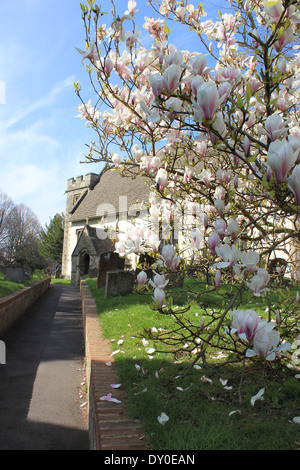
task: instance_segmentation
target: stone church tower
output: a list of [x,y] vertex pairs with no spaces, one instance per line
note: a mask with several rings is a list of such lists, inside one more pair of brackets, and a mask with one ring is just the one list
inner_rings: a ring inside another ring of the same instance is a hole
[[61,277],[66,278],[71,277],[65,273],[70,272],[70,266],[68,270],[68,263],[70,263],[72,253],[70,253],[71,248],[70,243],[70,238],[71,218],[72,214],[80,204],[89,192],[92,190],[99,180],[100,174],[90,173],[84,177],[80,176],[75,179],[71,178],[68,180],[66,194],[66,207],[65,218],[64,241],[63,247],[62,268]]

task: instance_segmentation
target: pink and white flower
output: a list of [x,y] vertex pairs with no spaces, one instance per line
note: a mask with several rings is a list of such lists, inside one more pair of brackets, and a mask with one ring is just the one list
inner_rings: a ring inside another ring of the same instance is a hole
[[215,232],[219,235],[220,239],[223,239],[225,235],[226,229],[227,228],[225,220],[221,219],[217,219],[215,222],[215,227],[214,225]]
[[150,82],[152,89],[152,90],[154,97],[157,97],[161,95],[163,91],[165,85],[165,81],[163,76],[162,76],[158,73],[156,73],[150,76]]
[[223,244],[216,247],[215,251],[216,253],[223,261],[216,263],[217,264],[215,266],[219,269],[230,267],[232,267],[236,264],[240,257],[240,251],[235,246],[231,246],[227,244]]
[[152,281],[150,278],[149,283],[149,284],[156,289],[164,289],[170,281],[167,279],[165,274],[155,274]]
[[170,244],[166,244],[162,249],[162,253],[161,253],[163,261],[164,261],[165,265],[171,269],[171,271],[175,271],[176,270],[179,263],[180,259],[176,254],[176,252],[174,246]]
[[246,310],[234,310],[230,312],[231,322],[232,327],[234,332],[236,331],[239,336],[243,339],[245,339],[248,341],[252,341],[254,337],[259,321],[258,314],[253,310],[250,309]]
[[167,93],[173,93],[176,89],[178,87],[181,74],[181,66],[174,63],[171,65],[164,71],[163,76],[165,88]]
[[146,272],[142,271],[137,275],[137,281],[139,285],[144,285],[147,281],[147,276]]
[[117,154],[115,153],[112,157],[112,161],[116,167],[119,167],[121,162],[121,157]]
[[221,271],[219,270],[217,270],[215,274],[215,285],[216,287],[220,287],[221,281]]
[[159,189],[159,190],[163,190],[167,183],[168,179],[168,175],[166,170],[164,169],[159,169],[156,176],[156,183]]
[[253,339],[253,349],[248,349],[246,355],[248,357],[258,356],[259,358],[263,358],[267,360],[274,360],[276,353],[279,349],[277,347],[280,340],[280,336],[278,331],[274,330],[275,323],[269,322],[270,323],[264,322],[261,327],[257,329]]
[[162,308],[165,302],[166,295],[163,289],[155,288],[154,291],[153,299],[155,303],[158,307]]
[[246,252],[244,251],[242,252],[241,253],[241,264],[245,269],[251,273],[253,273],[257,270],[257,266],[260,258],[258,253],[254,251],[250,251]]
[[300,206],[300,164],[299,164],[294,167],[294,168],[290,176],[288,177],[287,182],[289,189],[293,192],[295,199],[296,204]]
[[212,120],[214,117],[220,105],[222,100],[220,100],[218,90],[216,86],[213,82],[205,82],[198,88],[197,93],[197,102],[195,106],[197,110],[199,110],[201,116],[206,120]]
[[277,183],[280,183],[285,181],[289,172],[295,164],[297,157],[297,152],[294,152],[292,146],[285,140],[274,140],[270,145],[268,151],[267,161],[272,170],[274,176]]
[[208,243],[212,253],[213,254],[217,253],[216,252],[216,247],[218,247],[221,241],[219,235],[215,232],[211,234],[208,240]]
[[273,114],[266,119],[265,124],[265,131],[268,137],[273,141],[280,138],[281,137],[285,137],[287,134],[287,130],[288,128],[287,123],[284,122],[282,118],[279,114]]
[[96,43],[92,40],[89,45],[86,51],[80,50],[82,49],[76,48],[76,49],[82,56],[82,62],[86,59],[90,60],[92,63],[97,57],[97,50]]
[[246,282],[246,284],[250,289],[252,291],[253,295],[257,297],[261,295],[261,293],[265,291],[270,279],[270,276],[266,269],[260,268],[257,270],[257,274],[253,276],[250,282]]

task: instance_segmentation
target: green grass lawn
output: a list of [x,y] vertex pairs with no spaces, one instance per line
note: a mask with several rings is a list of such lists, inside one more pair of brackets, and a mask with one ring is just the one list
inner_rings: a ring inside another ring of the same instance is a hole
[[51,283],[54,284],[59,284],[70,285],[71,283],[71,281],[67,279],[55,278],[51,278]]
[[[178,355],[158,351],[158,346],[149,336],[149,331],[153,328],[164,330],[171,329],[174,325],[174,319],[151,310],[149,306],[149,297],[133,293],[129,295],[104,299],[104,289],[96,289],[96,279],[87,279],[88,285],[96,301],[99,313],[99,318],[104,336],[111,341],[112,352],[118,351],[113,355],[120,382],[128,397],[126,406],[133,417],[139,419],[143,425],[148,443],[153,450],[287,450],[299,449],[300,442],[299,425],[292,422],[293,418],[300,415],[300,381],[295,376],[295,371],[269,362],[262,366],[253,361],[246,365],[241,394],[238,393],[241,375],[241,365],[228,364],[222,367],[207,367],[202,364],[185,375],[186,366],[191,363],[192,358],[182,350]],[[258,312],[265,312],[262,300],[255,301],[250,296],[243,308],[256,308]],[[205,297],[205,306],[223,301],[214,292]],[[256,401],[254,408],[249,401],[261,388],[265,388],[264,400]],[[198,305],[194,305],[188,315],[201,317],[201,310]],[[158,417],[163,411],[169,418],[165,425],[158,423]],[[212,350],[211,358],[217,365],[219,360]],[[157,349],[152,355],[147,353],[146,347]],[[182,295],[177,301],[183,305],[186,298]],[[224,386],[224,379],[229,380]]]
[[0,273],[0,298],[4,297],[33,283],[37,281],[46,277],[47,277],[45,274],[39,271],[35,271],[31,280],[29,280],[24,283],[19,283],[11,281],[4,281],[4,277],[3,273]]

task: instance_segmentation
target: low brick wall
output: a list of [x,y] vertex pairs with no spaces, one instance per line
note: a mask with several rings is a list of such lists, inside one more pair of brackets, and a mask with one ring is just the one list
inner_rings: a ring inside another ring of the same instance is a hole
[[5,297],[0,298],[0,337],[1,339],[4,335],[26,311],[38,298],[46,292],[50,285],[51,278],[47,278],[40,281],[38,281]]
[[[81,280],[80,287],[82,300],[83,320],[85,336],[85,350],[87,366],[88,402],[89,433],[91,450],[146,450],[147,448],[143,437],[144,433],[138,421],[129,417],[123,405],[126,399],[124,392],[121,388],[117,389],[113,389],[110,385],[118,382],[117,374],[113,362],[111,355],[112,350],[109,342],[103,338],[96,305],[94,300],[85,281]],[[101,401],[100,397],[108,395],[110,392],[114,398],[117,398],[122,403],[116,403],[105,401]],[[111,362],[110,367],[105,363]]]

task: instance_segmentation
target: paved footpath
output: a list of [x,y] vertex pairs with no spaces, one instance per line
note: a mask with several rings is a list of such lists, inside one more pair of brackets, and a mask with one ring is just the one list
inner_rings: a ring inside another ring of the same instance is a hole
[[3,339],[6,345],[6,365],[0,365],[0,450],[89,450],[88,432],[80,409],[79,390],[82,377],[79,369],[82,368],[84,351],[80,293],[78,288],[67,285],[52,285],[48,291],[17,323]]

